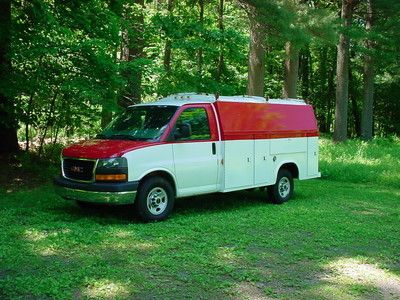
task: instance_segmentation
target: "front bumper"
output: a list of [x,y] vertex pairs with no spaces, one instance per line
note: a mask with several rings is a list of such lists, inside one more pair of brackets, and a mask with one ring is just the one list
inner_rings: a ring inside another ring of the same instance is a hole
[[138,181],[122,183],[85,183],[72,181],[61,176],[57,176],[53,181],[56,193],[65,199],[104,204],[130,204],[134,203],[139,182]]

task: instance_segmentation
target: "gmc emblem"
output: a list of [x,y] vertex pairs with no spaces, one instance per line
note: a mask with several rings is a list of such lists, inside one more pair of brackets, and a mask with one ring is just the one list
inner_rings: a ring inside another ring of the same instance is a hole
[[83,167],[76,166],[73,166],[69,169],[73,172],[78,173],[83,173]]

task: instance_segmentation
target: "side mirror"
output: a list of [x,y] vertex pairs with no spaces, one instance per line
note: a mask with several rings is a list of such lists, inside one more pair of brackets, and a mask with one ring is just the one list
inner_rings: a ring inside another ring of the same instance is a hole
[[176,140],[190,138],[191,134],[191,127],[189,123],[180,123],[182,124],[177,124],[177,125],[174,132],[174,137]]

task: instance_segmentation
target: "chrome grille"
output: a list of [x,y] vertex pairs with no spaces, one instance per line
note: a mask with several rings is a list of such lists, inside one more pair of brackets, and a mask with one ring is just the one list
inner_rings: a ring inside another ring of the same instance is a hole
[[81,181],[94,181],[94,169],[96,164],[96,160],[77,159],[69,158],[64,158],[62,163],[63,173],[64,177],[74,180]]

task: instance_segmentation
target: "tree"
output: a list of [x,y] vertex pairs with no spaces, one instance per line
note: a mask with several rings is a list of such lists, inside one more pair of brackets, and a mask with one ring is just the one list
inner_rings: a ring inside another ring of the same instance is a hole
[[124,65],[124,71],[123,73],[127,81],[126,91],[119,100],[119,104],[123,107],[126,107],[132,104],[140,103],[142,99],[142,60],[144,56],[145,39],[144,34],[144,11],[145,7],[144,0],[134,0],[132,3],[126,2],[126,9],[123,16],[125,25],[128,27],[123,30],[122,60],[126,62]]
[[[171,64],[172,46],[172,42],[170,37],[166,37],[165,45],[164,49],[164,53],[163,64],[166,72],[169,73],[171,72]],[[168,0],[167,6],[168,16],[172,15],[174,4],[174,0]]]
[[11,72],[10,50],[11,46],[11,0],[0,0],[0,142],[0,153],[11,153],[18,150],[17,129],[17,122],[16,120],[14,103],[12,97],[6,90]]
[[349,75],[349,62],[350,40],[348,30],[352,23],[352,18],[353,10],[356,4],[356,0],[342,0],[341,16],[342,22],[342,31],[339,37],[339,42],[337,46],[337,69],[336,78],[337,82],[336,91],[336,99],[335,120],[333,140],[337,142],[344,142],[347,138],[347,129],[348,107],[348,97]]
[[286,56],[284,66],[284,81],[283,94],[283,98],[297,98],[297,84],[299,64],[299,49],[295,46],[293,42],[289,41],[285,43],[285,48]]
[[[373,57],[370,53],[366,53],[364,59],[364,93],[362,110],[361,123],[361,136],[363,140],[368,140],[372,139],[373,133],[373,113],[374,91],[374,61]],[[367,0],[367,4],[366,23],[365,27],[367,32],[371,32],[372,27],[374,19],[373,2],[372,0]],[[366,38],[365,44],[367,51],[371,51],[374,47],[374,43],[370,38]]]
[[[224,68],[224,52],[223,43],[220,43],[220,46],[218,60],[216,74],[216,81],[220,83],[221,78]],[[218,28],[222,37],[224,34],[224,0],[219,0],[218,7]]]
[[254,8],[249,8],[247,13],[249,18],[250,24],[250,47],[248,61],[248,75],[247,94],[257,96],[264,96],[264,84],[265,62],[265,42],[266,34],[264,25],[260,21],[256,11]]

